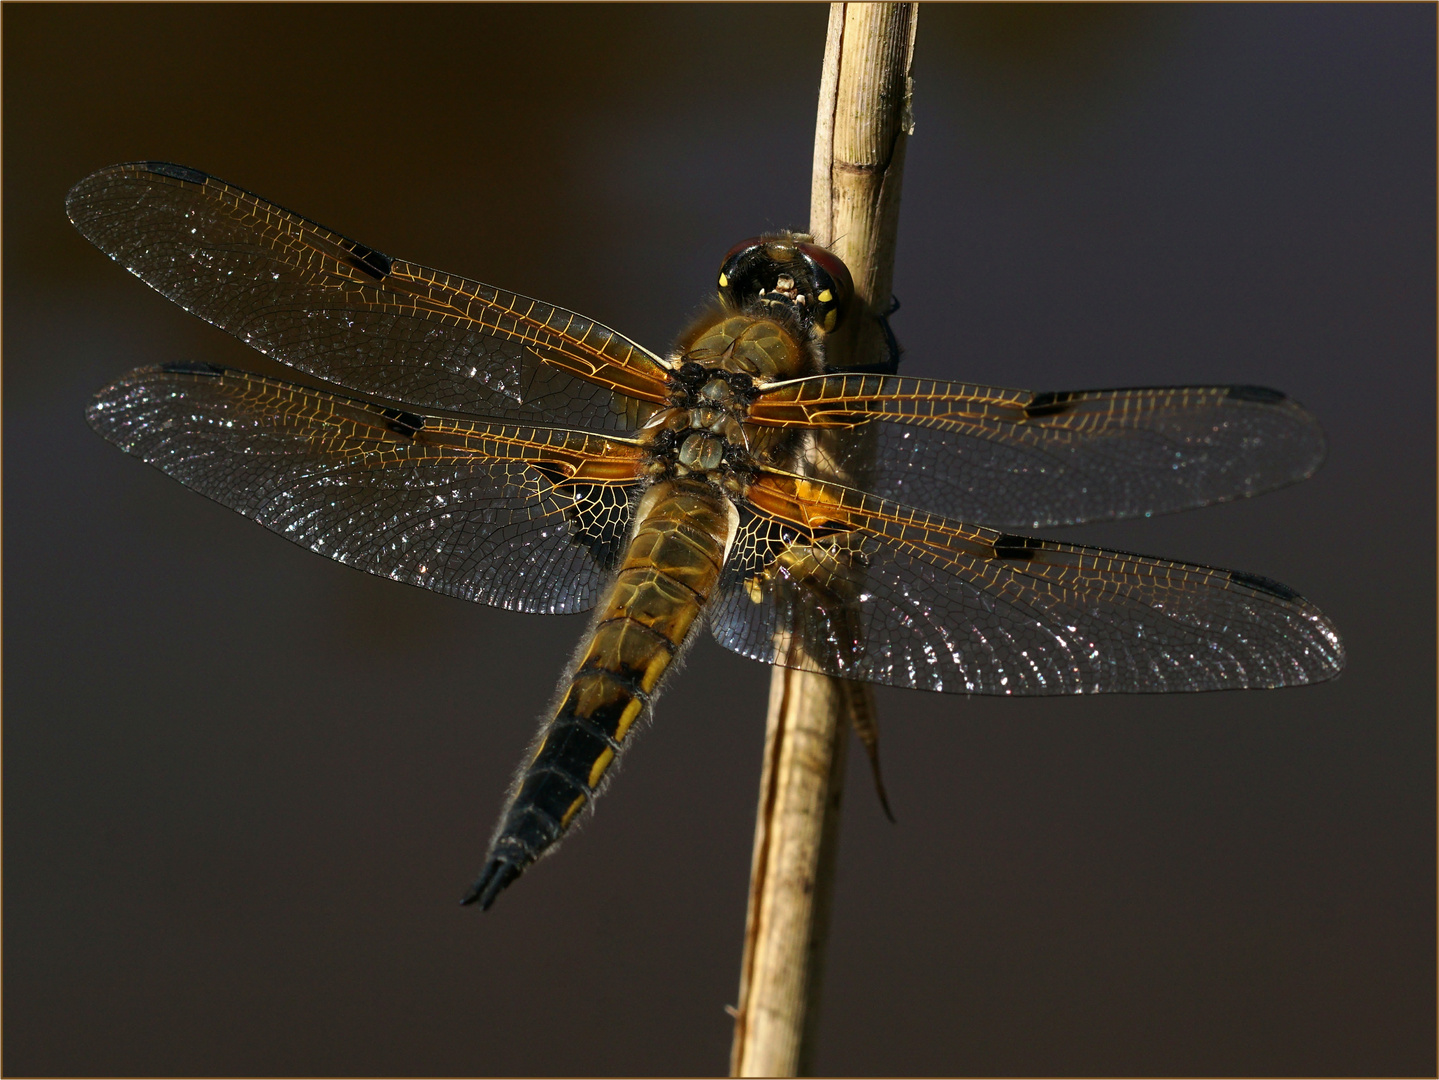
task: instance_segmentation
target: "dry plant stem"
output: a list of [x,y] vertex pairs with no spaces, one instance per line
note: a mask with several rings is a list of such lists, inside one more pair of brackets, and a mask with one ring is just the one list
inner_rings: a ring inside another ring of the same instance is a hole
[[[773,673],[731,1071],[734,1076],[791,1076],[809,1073],[814,1047],[849,725],[852,711],[874,715],[869,687],[778,666]],[[856,285],[856,309],[826,344],[828,361],[842,365],[884,361],[886,345],[878,321],[866,315],[886,309],[890,295],[904,148],[909,126],[909,82],[917,9],[916,4],[836,3],[831,8],[817,123],[810,231],[848,264]]]

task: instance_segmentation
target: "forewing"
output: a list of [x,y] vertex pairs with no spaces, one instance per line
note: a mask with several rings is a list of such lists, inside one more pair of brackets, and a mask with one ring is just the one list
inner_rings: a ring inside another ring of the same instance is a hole
[[188,486],[302,546],[370,573],[469,600],[525,611],[568,613],[592,608],[624,548],[641,456],[634,443],[589,433],[500,423],[473,423],[403,412],[237,371],[210,367],[140,368],[98,393],[86,416],[99,434]]
[[254,347],[298,369],[360,392],[428,408],[607,431],[634,429],[666,398],[665,370],[656,356],[611,330],[571,312],[474,281],[389,257],[201,172],[163,163],[134,163],[101,170],[76,185],[67,198],[69,217],[82,234],[136,276],[179,305]]
[[949,520],[824,482],[768,472],[752,484],[711,622],[720,644],[751,658],[862,681],[947,692],[1026,695],[1190,691],[1294,685],[1330,679],[1342,669],[1345,654],[1336,631],[1320,611],[1283,585],[1253,575],[1017,536]]
[[1207,505],[1261,493],[1309,477],[1321,463],[1326,444],[1313,415],[1278,391],[1252,386],[1180,387],[1037,393],[897,376],[831,375],[787,382],[768,389],[751,407],[753,423],[852,430],[854,438],[829,438],[823,445],[836,447],[833,458],[816,464],[820,475],[840,475],[884,497],[963,520],[1004,527],[1026,528],[1145,516]]

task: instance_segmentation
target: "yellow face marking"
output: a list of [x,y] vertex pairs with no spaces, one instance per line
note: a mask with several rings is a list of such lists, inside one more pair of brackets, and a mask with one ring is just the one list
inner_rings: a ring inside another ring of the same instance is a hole
[[719,287],[723,289],[728,287],[728,283],[727,274],[721,273],[719,277]]
[[817,299],[823,303],[829,303],[834,299],[831,290],[825,289],[818,294]]
[[824,321],[824,328],[826,332],[832,332],[837,322],[838,310],[833,308],[826,315]]
[[626,706],[617,724],[614,738],[618,742],[623,740],[627,732],[639,715],[643,707],[639,699],[634,699]]
[[613,750],[606,748],[598,757],[590,771],[587,782],[589,787],[594,788],[614,757]]
[[564,814],[560,823],[562,829],[567,827],[586,802],[587,796],[583,794],[579,794]]

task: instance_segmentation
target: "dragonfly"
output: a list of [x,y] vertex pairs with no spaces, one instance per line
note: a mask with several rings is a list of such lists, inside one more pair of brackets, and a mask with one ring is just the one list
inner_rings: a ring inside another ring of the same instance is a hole
[[834,367],[826,351],[846,319],[870,318],[841,260],[800,232],[741,242],[723,258],[714,305],[659,354],[582,315],[487,284],[390,257],[193,168],[150,161],[104,168],[75,185],[66,199],[70,221],[105,254],[179,306],[335,391],[192,361],[138,369],[99,391],[86,412],[93,429],[125,451],[299,545],[372,574],[507,610],[592,614],[589,630],[508,796],[480,875],[463,899],[486,908],[590,810],[634,732],[649,718],[668,668],[706,626],[718,644],[754,660],[869,683],[958,694],[1055,695],[1273,688],[1326,681],[1344,667],[1342,639],[1326,616],[1293,589],[1263,576],[1031,537],[1032,528],[1150,516],[1254,495],[1306,478],[1321,464],[1326,444],[1315,417],[1281,392],[1248,384],[1037,392]]

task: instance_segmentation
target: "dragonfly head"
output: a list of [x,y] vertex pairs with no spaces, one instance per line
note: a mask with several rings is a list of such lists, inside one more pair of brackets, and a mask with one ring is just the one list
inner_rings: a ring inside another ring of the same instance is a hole
[[783,309],[822,334],[833,332],[840,324],[854,292],[849,270],[839,258],[814,242],[807,234],[784,233],[753,238],[736,245],[725,255],[718,278],[719,296],[727,308],[752,311],[755,306]]

